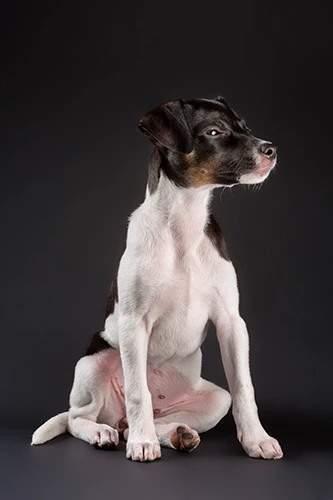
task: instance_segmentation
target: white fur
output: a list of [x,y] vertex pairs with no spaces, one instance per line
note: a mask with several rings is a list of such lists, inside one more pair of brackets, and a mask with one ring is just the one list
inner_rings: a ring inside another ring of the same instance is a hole
[[35,431],[32,437],[31,445],[35,445],[42,444],[48,441],[61,434],[66,433],[67,429],[68,418],[69,412],[63,412],[53,417],[46,422]]
[[[228,392],[201,378],[201,346],[206,335],[209,319],[215,324],[225,370],[233,402],[233,414],[236,422],[238,438],[249,455],[267,458],[280,458],[282,453],[278,442],[267,434],[259,421],[250,374],[248,336],[245,323],[239,315],[239,301],[236,274],[232,263],[222,258],[205,233],[208,205],[214,185],[197,188],[178,188],[162,172],[157,189],[151,196],[147,188],[145,200],[130,217],[126,249],[121,259],[118,274],[118,290],[119,302],[115,303],[114,312],[106,320],[102,336],[120,351],[124,382],[124,388],[116,372],[117,357],[107,351],[82,358],[77,364],[70,402],[68,429],[73,435],[92,443],[117,443],[123,409],[120,397],[121,390],[125,391],[126,415],[129,427],[127,446],[127,457],[137,460],[152,460],[161,456],[160,445],[170,445],[171,429],[178,425],[187,425],[201,433],[214,426],[227,413],[231,400]],[[171,372],[178,382],[165,386],[165,391],[179,390],[198,398],[195,405],[192,401],[176,403],[174,413],[156,419],[153,409],[154,394],[147,386],[160,373],[167,376]],[[50,420],[33,434],[33,444],[40,443],[58,434]]]

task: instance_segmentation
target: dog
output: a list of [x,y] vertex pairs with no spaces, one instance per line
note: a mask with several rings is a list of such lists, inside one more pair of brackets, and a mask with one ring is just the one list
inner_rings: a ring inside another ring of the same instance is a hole
[[[139,128],[152,143],[145,199],[129,218],[126,248],[122,257],[108,297],[104,330],[95,334],[85,354],[76,364],[69,410],[50,419],[34,432],[31,445],[41,444],[67,431],[72,435],[100,448],[111,448],[118,445],[121,432],[126,442],[126,457],[135,461],[153,461],[161,456],[161,446],[192,452],[200,442],[199,434],[213,428],[227,413],[231,405],[238,438],[248,456],[275,460],[284,456],[279,443],[265,431],[259,419],[249,367],[249,343],[246,325],[239,313],[239,297],[236,274],[220,229],[211,211],[212,191],[216,188],[241,184],[258,184],[265,180],[276,165],[277,157],[276,148],[272,143],[256,138],[243,120],[233,111],[221,96],[214,99],[171,100],[154,108],[139,121]],[[230,393],[201,377],[202,346],[210,321],[215,325]]]

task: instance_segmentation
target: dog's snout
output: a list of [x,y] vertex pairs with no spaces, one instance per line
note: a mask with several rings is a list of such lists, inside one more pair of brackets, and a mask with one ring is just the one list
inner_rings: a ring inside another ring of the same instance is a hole
[[272,143],[266,142],[262,144],[261,145],[259,148],[260,153],[264,155],[266,157],[270,159],[272,159],[276,154],[277,148]]

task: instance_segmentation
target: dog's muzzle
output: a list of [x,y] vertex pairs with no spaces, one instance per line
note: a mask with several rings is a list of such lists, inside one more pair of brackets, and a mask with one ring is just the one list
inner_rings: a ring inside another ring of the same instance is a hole
[[277,156],[277,148],[272,143],[268,142],[263,142],[259,148],[259,152],[258,165],[255,171],[258,173],[264,174],[275,167]]

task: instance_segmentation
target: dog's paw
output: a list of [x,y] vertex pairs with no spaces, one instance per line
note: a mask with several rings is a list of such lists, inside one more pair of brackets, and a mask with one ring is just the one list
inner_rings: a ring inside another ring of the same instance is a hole
[[117,430],[105,424],[98,424],[98,431],[94,431],[91,436],[89,440],[90,444],[102,449],[108,449],[118,445],[119,443],[119,436]]
[[152,461],[161,457],[161,449],[160,444],[156,441],[151,441],[135,442],[128,440],[126,448],[126,457],[135,461]]
[[200,438],[197,432],[193,430],[187,426],[183,425],[178,426],[176,430],[171,437],[171,442],[175,448],[186,452],[190,452],[194,450],[198,446],[200,442]]
[[274,459],[279,459],[283,457],[283,453],[280,445],[277,440],[269,436],[265,436],[265,437],[261,439],[257,439],[253,440],[244,438],[240,435],[238,438],[247,454],[251,457],[255,458]]

